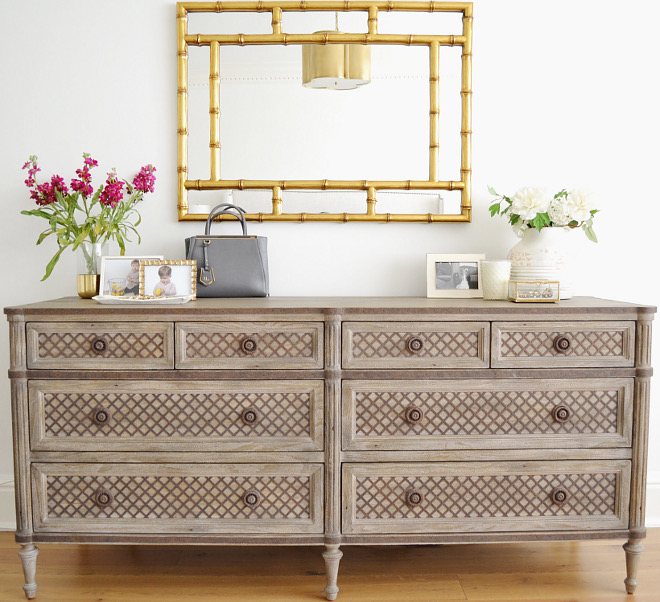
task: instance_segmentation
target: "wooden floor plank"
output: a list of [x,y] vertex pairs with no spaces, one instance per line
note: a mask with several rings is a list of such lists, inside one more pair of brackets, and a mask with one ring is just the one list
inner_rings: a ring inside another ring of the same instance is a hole
[[[641,560],[638,593],[627,597],[623,585],[625,566],[622,541],[548,542],[429,546],[345,546],[339,572],[340,602],[454,602],[470,600],[492,601],[595,602],[658,602],[660,598],[660,529],[650,529]],[[40,545],[37,575],[39,587],[37,602],[124,602],[156,599],[160,602],[199,601],[209,602],[322,601],[325,582],[321,548],[285,547],[54,545]],[[0,602],[23,602],[23,575],[12,533],[0,532]]]

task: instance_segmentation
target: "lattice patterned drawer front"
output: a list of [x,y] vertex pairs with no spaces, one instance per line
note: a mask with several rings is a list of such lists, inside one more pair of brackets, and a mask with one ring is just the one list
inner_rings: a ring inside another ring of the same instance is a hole
[[30,381],[31,445],[33,450],[71,450],[158,451],[163,449],[189,451],[323,451],[323,381],[228,381],[200,382],[164,381],[139,382],[123,381]]
[[178,368],[209,369],[323,369],[323,323],[221,322],[207,322],[205,323],[177,323],[177,339],[176,362]]
[[116,322],[97,322],[41,323],[33,322],[26,325],[27,343],[27,368],[40,369],[54,368],[71,369],[171,369],[174,365],[174,329],[172,323]]
[[343,468],[343,533],[396,533],[514,531],[534,530],[549,531],[580,529],[613,529],[628,528],[630,462],[621,460],[608,461],[514,462],[389,464],[345,464]]
[[634,379],[528,380],[469,380],[456,381],[344,381],[342,395],[343,413],[342,438],[344,450],[509,449],[553,447],[558,448],[628,447],[631,443]]
[[564,322],[560,323],[493,323],[493,336],[492,367],[629,367],[634,365],[635,355],[635,322]]
[[194,532],[203,533],[318,533],[323,532],[323,466],[318,464],[224,465],[156,464],[33,464],[33,487],[35,531],[174,533]]
[[347,322],[342,325],[343,365],[344,369],[365,368],[472,368],[487,367],[489,360],[489,344],[490,328],[488,323],[478,322],[455,323],[423,322]]

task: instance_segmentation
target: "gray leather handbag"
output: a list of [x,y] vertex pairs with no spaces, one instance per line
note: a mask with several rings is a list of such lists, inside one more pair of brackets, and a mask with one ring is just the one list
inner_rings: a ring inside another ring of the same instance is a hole
[[[248,235],[243,209],[231,204],[222,204],[213,208],[207,220],[204,235],[185,238],[186,258],[196,260],[197,264],[197,297],[263,297],[269,295],[269,284],[267,250],[267,238]],[[216,217],[223,214],[235,216],[242,225],[242,236],[219,236],[210,234],[211,224]]]

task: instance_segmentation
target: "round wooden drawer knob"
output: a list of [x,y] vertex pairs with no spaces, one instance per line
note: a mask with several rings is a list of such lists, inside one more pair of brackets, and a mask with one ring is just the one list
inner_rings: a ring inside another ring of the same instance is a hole
[[99,507],[104,508],[112,505],[114,501],[114,496],[111,491],[104,488],[100,488],[95,492],[94,497],[94,501]]
[[569,496],[568,492],[565,488],[561,487],[557,487],[551,491],[551,498],[553,503],[560,506],[564,504],[568,500]]
[[424,417],[423,411],[419,408],[415,406],[411,406],[406,409],[405,414],[405,418],[406,422],[412,425],[415,425],[422,421]]
[[569,420],[571,416],[571,412],[570,408],[565,405],[558,405],[553,409],[552,414],[553,418],[555,422],[563,424]]
[[98,337],[93,340],[91,346],[94,353],[100,355],[106,352],[108,348],[108,344],[106,339],[102,337]]
[[406,504],[410,507],[413,508],[420,506],[424,501],[424,496],[422,492],[417,489],[412,488],[408,490],[405,495]]
[[95,409],[92,415],[92,419],[95,424],[99,426],[103,426],[109,424],[112,416],[110,411],[107,408],[100,407]]
[[409,338],[406,345],[409,352],[414,353],[418,353],[422,351],[424,346],[424,342],[423,339],[417,336],[414,336]]
[[243,495],[242,499],[245,504],[246,505],[251,508],[256,508],[260,504],[262,500],[262,496],[258,491],[254,490],[247,490]]
[[259,422],[260,418],[260,414],[255,408],[249,408],[244,410],[241,414],[241,419],[244,424],[248,426],[254,426]]
[[241,348],[244,353],[249,354],[256,352],[257,348],[257,344],[256,340],[250,337],[245,337],[241,342]]
[[564,335],[559,335],[561,336],[556,337],[553,343],[554,350],[560,353],[564,354],[568,352],[571,346],[571,341],[568,337]]

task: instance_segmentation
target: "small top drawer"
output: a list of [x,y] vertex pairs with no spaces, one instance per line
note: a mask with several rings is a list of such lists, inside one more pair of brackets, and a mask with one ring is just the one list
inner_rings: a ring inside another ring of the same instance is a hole
[[619,322],[505,323],[492,323],[492,367],[630,367],[634,365],[635,354],[635,322]]
[[201,369],[322,369],[324,360],[323,349],[323,322],[285,322],[281,323],[265,322],[206,322],[202,323],[177,323],[176,328],[177,337],[176,360],[176,368]]
[[342,355],[343,369],[363,368],[473,368],[488,367],[489,359],[489,324],[485,322],[347,322],[342,325],[343,351]]
[[27,367],[31,369],[169,369],[173,368],[174,346],[173,323],[113,322],[85,323],[81,322],[53,323],[44,323],[34,322],[26,324],[27,354]]

